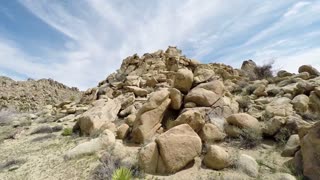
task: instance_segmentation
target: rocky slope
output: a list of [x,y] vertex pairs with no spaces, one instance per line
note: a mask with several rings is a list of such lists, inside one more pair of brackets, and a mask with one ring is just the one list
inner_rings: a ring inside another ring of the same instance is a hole
[[70,88],[58,82],[51,79],[45,79],[35,80],[29,79],[26,81],[15,81],[7,77],[0,76],[0,110],[7,108],[13,108],[19,111],[33,111],[38,110],[47,105],[54,105],[54,104],[69,100],[76,100],[80,98],[81,92],[76,88]]
[[[35,114],[24,114],[19,116],[18,120],[8,121],[15,118],[19,115],[5,116],[7,120],[2,127],[5,131],[0,150],[0,159],[4,161],[0,165],[0,179],[74,179],[110,179],[113,171],[119,167],[126,167],[131,169],[136,179],[298,179],[310,179],[315,180],[319,177],[320,161],[320,138],[319,134],[320,124],[320,74],[313,66],[304,65],[299,68],[299,75],[280,70],[274,78],[266,66],[259,67],[251,60],[245,61],[239,70],[223,64],[203,64],[183,56],[181,51],[174,47],[170,47],[165,51],[160,50],[154,53],[147,53],[142,56],[134,55],[124,59],[120,69],[110,75],[97,86],[86,91],[82,97],[80,103],[65,102],[43,109]],[[13,156],[9,156],[11,152],[15,152]],[[41,148],[35,149],[35,144]],[[44,153],[38,153],[44,149]]]

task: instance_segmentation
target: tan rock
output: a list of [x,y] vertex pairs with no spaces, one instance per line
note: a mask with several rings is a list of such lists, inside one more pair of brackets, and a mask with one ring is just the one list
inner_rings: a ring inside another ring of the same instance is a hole
[[132,92],[137,96],[138,96],[142,97],[147,95],[148,93],[149,92],[145,89],[140,88],[135,86],[126,86],[127,89],[131,92]]
[[120,102],[116,99],[109,99],[106,103],[106,101],[102,99],[95,102],[93,107],[89,109],[89,110],[83,113],[77,120],[77,126],[79,126],[81,132],[85,135],[90,135],[100,130],[101,127],[105,124],[115,121],[117,117],[117,115],[121,107],[121,106]]
[[272,136],[276,134],[286,123],[287,121],[286,117],[276,116],[266,121],[264,121],[264,124],[262,128],[263,133],[267,135]]
[[157,143],[159,148],[160,154],[168,172],[174,173],[180,170],[184,167],[196,157],[200,155],[202,146],[201,140],[197,134],[193,130],[190,126],[186,124],[182,124],[171,129],[161,135],[156,139],[156,143]]
[[220,147],[216,145],[211,145],[208,149],[207,153],[204,157],[203,161],[206,166],[212,169],[216,170],[220,170],[225,168],[229,166],[230,164],[230,156],[228,152],[221,147]]
[[266,106],[266,113],[271,116],[288,116],[293,114],[293,106],[290,102],[292,101],[290,99],[285,97],[280,97],[282,98],[277,98],[271,102],[271,103]]
[[169,126],[169,128],[171,128],[178,125],[185,124],[189,124],[189,125],[195,132],[199,132],[202,128],[205,123],[204,117],[203,117],[201,113],[195,110],[188,110],[181,114],[176,120],[171,122]]
[[153,174],[157,172],[158,162],[159,157],[159,153],[157,145],[155,142],[153,142],[143,147],[140,151],[138,157],[139,166],[144,172]]
[[302,113],[307,111],[308,110],[309,98],[309,97],[303,94],[296,96],[292,101],[293,107],[296,111]]
[[217,102],[222,95],[223,95],[225,88],[222,82],[217,80],[201,84],[197,86],[190,91],[185,98],[185,102],[187,103],[189,102],[193,102],[199,106],[211,106],[216,102]]
[[320,166],[320,122],[317,122],[301,140],[301,150],[303,161],[303,174],[307,177],[313,180],[314,179],[315,180],[319,178],[320,176],[320,170],[319,172]]
[[[261,132],[261,127],[258,120],[250,115],[245,113],[237,113],[239,114],[234,114],[228,117],[226,120],[228,122],[229,126],[234,126],[241,129],[251,130],[258,133]],[[227,132],[229,136],[231,134]],[[234,136],[234,134],[231,135]]]
[[303,65],[299,67],[298,71],[299,73],[306,72],[307,72],[311,75],[319,76],[320,74],[320,72],[316,69],[310,65]]
[[199,133],[200,138],[205,142],[209,142],[210,143],[223,140],[226,136],[226,134],[222,131],[215,125],[210,123],[208,123],[204,125],[202,129]]
[[191,71],[187,69],[179,69],[175,75],[174,84],[174,88],[178,89],[179,90],[184,93],[187,93],[190,89],[193,83],[193,75],[192,71]]
[[160,124],[163,118],[164,114],[168,107],[171,101],[169,98],[169,91],[166,89],[159,91],[153,93],[149,99],[147,103],[146,102],[138,112],[136,116],[136,119],[133,127],[132,138],[133,136],[133,141],[137,143],[143,143],[147,140],[149,140],[153,137],[156,132],[158,128],[160,128],[161,124]]
[[254,158],[250,156],[245,154],[241,154],[237,162],[236,163],[236,167],[238,167],[238,168],[249,176],[252,177],[257,177],[259,173],[259,168],[258,164]]
[[120,125],[117,129],[117,138],[120,139],[124,139],[127,135],[129,131],[129,125],[125,124]]
[[299,135],[297,134],[293,135],[291,135],[287,142],[281,155],[285,157],[293,157],[298,150],[299,150],[300,142]]
[[170,93],[171,105],[170,105],[172,109],[177,110],[179,110],[181,107],[183,99],[182,98],[182,94],[179,90],[174,88],[170,88],[169,91]]

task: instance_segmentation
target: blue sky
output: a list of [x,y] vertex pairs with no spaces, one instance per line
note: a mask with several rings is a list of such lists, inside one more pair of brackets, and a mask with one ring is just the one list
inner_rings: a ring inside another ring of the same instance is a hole
[[170,45],[178,46],[188,57],[193,58],[205,63],[214,62],[221,62],[239,68],[243,60],[252,59],[259,64],[274,60],[277,69],[286,69],[295,73],[301,64],[310,64],[320,69],[320,0],[287,0],[283,1],[275,0],[262,1],[258,0],[158,0],[123,1],[113,0],[9,0],[0,2],[0,75],[5,75],[17,80],[22,80],[30,77],[35,79],[44,78],[52,78],[71,86],[76,86],[83,90],[87,88],[96,86],[98,82],[104,79],[118,68],[124,58],[135,53],[142,54],[160,49],[165,49]]

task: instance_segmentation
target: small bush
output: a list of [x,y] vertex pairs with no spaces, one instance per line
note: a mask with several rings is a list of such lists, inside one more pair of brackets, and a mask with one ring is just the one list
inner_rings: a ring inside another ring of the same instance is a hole
[[131,180],[132,178],[132,173],[130,169],[123,167],[117,169],[113,172],[112,179],[113,180]]
[[319,118],[317,114],[316,113],[306,112],[301,114],[300,114],[303,120],[308,121],[315,121],[319,120]]
[[0,110],[0,126],[2,126],[10,124],[12,120],[14,115],[16,112],[14,110],[10,109],[6,109],[4,110]]
[[239,105],[240,110],[242,110],[242,112],[247,112],[249,108],[249,106],[251,103],[250,98],[247,96],[243,96],[239,99],[237,99],[237,101]]
[[279,132],[274,136],[275,139],[278,143],[278,145],[282,146],[286,144],[287,142],[287,141],[291,135],[291,131],[287,128],[283,127],[285,128],[281,128]]
[[272,78],[273,76],[273,65],[274,61],[270,62],[264,65],[255,67],[254,72],[256,76],[257,80],[264,79]]
[[247,149],[251,149],[261,144],[262,138],[262,137],[261,133],[255,130],[251,129],[243,129],[241,134],[240,137],[240,146]]
[[65,136],[71,136],[73,132],[72,129],[73,128],[64,128],[62,134],[60,135]]

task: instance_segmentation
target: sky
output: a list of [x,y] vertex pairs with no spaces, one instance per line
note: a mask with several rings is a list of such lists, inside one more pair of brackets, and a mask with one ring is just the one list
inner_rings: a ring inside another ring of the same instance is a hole
[[239,68],[244,60],[252,59],[259,64],[263,64],[273,60],[275,68],[296,72],[299,66],[305,64],[312,65],[320,70],[320,0],[270,0],[266,1],[256,0],[143,0],[136,1],[126,0],[4,0],[0,4],[0,75],[8,76],[16,80],[48,78],[52,78],[69,86],[78,87],[82,90],[95,86],[113,72],[120,67],[122,60],[126,57],[137,53],[141,55],[161,49],[165,50],[168,46],[177,46],[188,57],[205,63],[220,62]]

